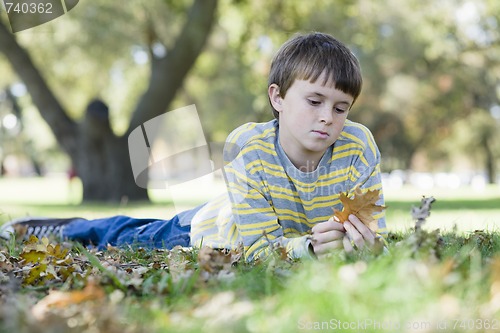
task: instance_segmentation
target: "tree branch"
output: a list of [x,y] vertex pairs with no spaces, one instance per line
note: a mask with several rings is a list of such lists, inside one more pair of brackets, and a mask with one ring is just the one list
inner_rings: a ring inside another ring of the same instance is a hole
[[27,51],[18,44],[14,36],[0,20],[0,52],[4,53],[15,71],[26,87],[31,97],[33,102],[39,110],[42,117],[49,125],[62,148],[71,155],[76,151],[76,138],[75,136],[77,124],[69,118],[61,105],[49,87],[47,83],[32,61]]
[[135,128],[144,122],[157,116],[167,111],[167,108],[175,97],[177,90],[182,87],[182,83],[190,69],[194,64],[198,56],[201,52],[210,33],[214,21],[217,4],[217,0],[195,0],[188,14],[187,20],[181,32],[177,38],[174,48],[162,59],[152,57],[152,71],[148,87],[138,103],[131,119],[127,135]]

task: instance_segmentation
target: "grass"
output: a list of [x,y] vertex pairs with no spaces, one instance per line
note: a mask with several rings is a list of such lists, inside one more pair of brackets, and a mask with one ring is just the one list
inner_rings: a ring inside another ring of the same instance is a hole
[[412,227],[413,223],[409,212],[414,204],[418,206],[420,198],[424,195],[428,197],[432,196],[438,200],[432,205],[432,211],[425,228],[432,229],[439,228],[446,231],[456,230],[460,232],[470,232],[478,229],[483,230],[498,231],[500,226],[500,185],[491,185],[481,189],[474,189],[469,187],[465,187],[457,189],[434,189],[425,191],[409,187],[405,187],[402,189],[385,189],[388,208],[387,213],[387,222],[389,230],[398,231],[405,231]]
[[[388,226],[390,231],[387,253],[379,255],[365,250],[352,256],[336,253],[326,260],[289,263],[275,256],[264,262],[249,264],[244,263],[208,272],[199,261],[197,250],[191,252],[145,251],[133,248],[86,254],[76,247],[70,253],[81,257],[82,275],[63,282],[50,281],[40,287],[21,285],[7,273],[4,264],[0,261],[0,332],[70,332],[93,331],[120,332],[298,332],[325,331],[354,332],[491,332],[500,330],[500,235],[497,231],[500,224],[500,192],[498,186],[490,186],[477,193],[469,188],[454,190],[435,189],[424,192],[416,188],[386,189]],[[177,193],[176,208],[166,193],[154,193],[154,203],[109,205],[80,205],[73,191],[69,191],[65,179],[47,179],[12,180],[0,179],[1,222],[10,218],[28,215],[101,217],[113,214],[125,214],[144,217],[167,217],[177,210],[206,199],[209,193],[200,193],[199,189]],[[33,319],[34,304],[47,295],[48,288],[68,292],[81,289],[91,278],[96,278],[105,292],[104,301],[73,304],[63,309],[51,309],[43,319]],[[417,234],[411,231],[412,222],[409,212],[412,205],[418,205],[422,195],[433,196],[437,199],[425,229]],[[25,245],[0,242],[0,256],[19,255]],[[17,256],[12,262],[22,265]],[[432,232],[439,227],[441,232]]]
[[[101,268],[85,273],[98,279],[107,296],[103,300],[72,304],[64,308],[53,307],[41,320],[34,321],[31,314],[35,301],[45,296],[47,288],[37,289],[26,285],[14,295],[8,290],[0,301],[0,331],[33,332],[80,332],[84,331],[137,332],[306,332],[314,331],[393,332],[492,332],[496,330],[483,328],[488,322],[489,328],[500,325],[500,289],[500,238],[499,234],[479,233],[458,238],[455,234],[443,234],[440,242],[424,231],[415,243],[412,234],[394,233],[389,240],[389,254],[377,255],[367,251],[348,257],[340,252],[323,261],[286,262],[275,256],[267,261],[252,265],[243,263],[228,269],[225,274],[213,274],[207,278],[203,266],[197,262],[196,253],[180,254],[131,249],[93,254],[92,265],[101,267],[113,261],[115,269],[105,275]],[[120,263],[127,268],[137,263],[145,267],[158,260],[168,263],[163,269],[153,269],[141,276],[139,285],[133,282],[139,275],[120,271]],[[51,289],[74,290],[78,283],[51,284]],[[412,246],[423,241],[418,248]]]
[[87,218],[99,218],[105,216],[122,214],[132,216],[167,218],[178,212],[205,202],[211,198],[214,193],[220,193],[223,187],[221,183],[210,183],[206,186],[200,187],[190,181],[184,185],[177,185],[167,190],[151,190],[149,194],[152,202],[132,203],[126,201],[116,204],[99,203],[93,204],[81,204],[81,193],[82,187],[79,179],[69,183],[66,177],[35,178],[0,178],[0,215],[0,223],[13,218],[27,216],[59,216],[64,217],[79,216]]

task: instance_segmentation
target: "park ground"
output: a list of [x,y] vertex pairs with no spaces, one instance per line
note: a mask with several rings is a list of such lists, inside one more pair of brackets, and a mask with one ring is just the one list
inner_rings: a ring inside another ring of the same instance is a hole
[[[215,185],[217,193],[224,186],[222,182],[210,183],[210,186],[201,187],[196,183],[177,190],[175,200],[172,199],[172,191],[161,189],[150,191],[151,203],[130,203],[125,200],[118,204],[89,204],[81,205],[81,184],[77,179],[70,182],[63,176],[40,178],[9,178],[0,179],[0,223],[19,217],[32,216],[55,216],[68,217],[79,216],[91,219],[120,214],[138,217],[168,218],[177,212],[204,202],[212,197]],[[414,225],[409,212],[412,206],[418,206],[422,196],[433,196],[437,201],[433,206],[432,213],[427,223],[428,228],[439,228],[443,230],[451,230],[456,227],[458,231],[472,231],[477,229],[494,231],[500,228],[500,185],[491,185],[478,188],[470,187],[421,189],[407,185],[400,188],[385,187],[386,205],[390,207],[387,211],[387,223],[389,231],[406,231]]]
[[[227,255],[205,249],[195,250],[152,251],[134,248],[112,249],[103,252],[89,251],[73,244],[59,244],[53,240],[33,240],[29,243],[0,242],[0,332],[306,332],[327,331],[350,332],[494,332],[500,329],[500,187],[487,186],[479,190],[471,188],[422,190],[415,188],[386,189],[388,232],[387,252],[363,251],[352,256],[336,253],[322,261],[291,262],[285,259],[279,249],[266,261],[250,264],[243,263],[237,251]],[[80,216],[92,218],[121,214],[143,217],[167,217],[208,197],[213,189],[205,193],[199,189],[178,193],[174,206],[165,190],[151,193],[153,203],[79,204],[79,183],[68,184],[65,178],[0,179],[0,224],[18,216]],[[412,228],[414,223],[409,212],[412,206],[418,206],[423,195],[437,198],[423,231],[415,232]]]

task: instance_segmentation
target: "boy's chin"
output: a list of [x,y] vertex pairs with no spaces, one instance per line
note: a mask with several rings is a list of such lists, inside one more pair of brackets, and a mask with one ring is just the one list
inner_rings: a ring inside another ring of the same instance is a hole
[[318,152],[316,153],[324,152],[335,142],[330,143],[329,141],[323,141],[321,142],[314,142],[306,146],[306,148],[312,152]]
[[322,146],[316,145],[312,145],[308,147],[307,146],[305,147],[309,152],[317,154],[324,154],[329,147],[331,145],[320,145]]

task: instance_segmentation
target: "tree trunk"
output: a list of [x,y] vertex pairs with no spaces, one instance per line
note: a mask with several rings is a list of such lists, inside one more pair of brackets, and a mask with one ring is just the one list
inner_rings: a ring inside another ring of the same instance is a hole
[[73,160],[75,169],[83,184],[83,197],[85,201],[102,201],[117,202],[143,200],[148,200],[147,191],[136,185],[134,181],[129,181],[134,179],[128,152],[128,142],[127,137],[118,137],[114,135],[110,126],[108,108],[101,100],[94,100],[87,107],[85,118],[79,127],[78,136],[80,148]]
[[[83,187],[83,197],[85,201],[99,201],[118,202],[144,200],[148,200],[147,190],[136,185],[134,181],[128,181],[134,179],[128,154],[127,139],[123,137],[106,137],[104,134],[101,139],[107,138],[104,140],[98,140],[84,139],[86,136],[81,136],[82,140],[81,144],[84,148],[78,156],[75,168],[77,174],[82,181]],[[103,145],[96,145],[97,141],[101,141]]]
[[485,166],[488,182],[490,184],[494,184],[496,181],[496,171],[495,158],[487,138],[482,143],[483,148],[485,153]]
[[156,58],[152,56],[151,67],[151,75],[147,89],[137,104],[127,131],[123,137],[116,137],[110,127],[108,118],[87,112],[85,119],[81,123],[77,123],[70,118],[48,85],[42,74],[32,61],[27,51],[18,44],[15,38],[0,20],[0,52],[4,53],[15,71],[25,84],[33,102],[53,132],[59,145],[70,157],[74,167],[83,184],[83,201],[101,201],[144,200],[148,198],[146,190],[136,185],[132,170],[128,152],[128,135],[144,122],[168,111],[169,106],[204,46],[214,21],[217,4],[217,0],[195,0],[187,15],[187,19],[177,39],[173,49],[168,52],[166,57]]

